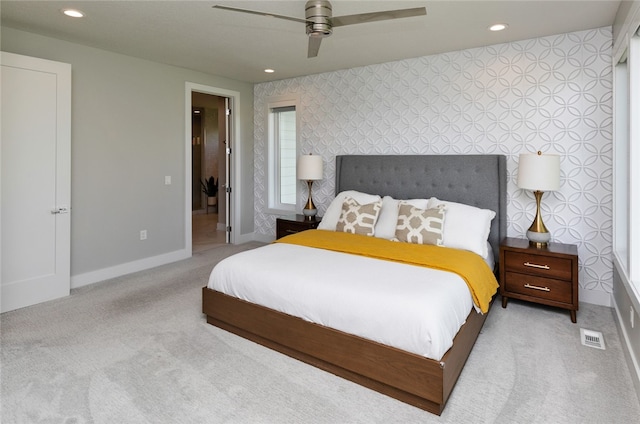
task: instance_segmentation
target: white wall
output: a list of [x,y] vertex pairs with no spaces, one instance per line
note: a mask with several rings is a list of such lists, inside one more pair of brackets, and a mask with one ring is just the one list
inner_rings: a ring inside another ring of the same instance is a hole
[[[266,213],[266,104],[269,97],[297,93],[301,98],[299,146],[301,152],[323,155],[325,162],[325,179],[314,184],[314,199],[321,215],[333,197],[335,154],[464,154],[496,153],[506,155],[508,164],[508,234],[522,238],[534,218],[535,202],[531,193],[518,189],[515,184],[518,154],[525,152],[542,151],[561,155],[562,181],[560,191],[545,194],[543,200],[544,220],[554,240],[579,245],[580,300],[610,306],[612,289],[612,224],[611,201],[612,148],[611,27],[430,56],[255,85],[254,95],[255,123],[255,229],[265,239],[275,234],[275,218]],[[300,185],[298,207],[302,208],[307,192]]]
[[[241,234],[251,234],[253,230],[252,188],[253,182],[253,88],[250,84],[156,63],[17,30],[4,26],[1,33],[2,50],[20,54],[70,63],[72,67],[72,207],[71,273],[76,282],[88,283],[90,279],[159,264],[149,258],[158,258],[160,262],[179,258],[186,248],[185,243],[185,81],[239,92],[241,97],[241,140],[237,153],[242,155],[243,186],[235,188],[250,194],[242,197],[242,218],[233,230]],[[139,231],[145,229],[149,232],[147,241],[139,241]],[[164,176],[172,176],[172,185],[164,185]],[[125,264],[139,264],[131,268]]]

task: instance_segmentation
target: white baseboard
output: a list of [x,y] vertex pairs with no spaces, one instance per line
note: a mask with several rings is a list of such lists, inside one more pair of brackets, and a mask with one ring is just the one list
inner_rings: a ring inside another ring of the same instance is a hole
[[274,241],[275,237],[271,236],[266,236],[253,232],[248,234],[238,235],[236,237],[233,244],[237,245],[254,241],[264,242],[265,243],[269,243]]
[[152,268],[191,257],[191,254],[185,249],[180,250],[160,255],[130,262],[99,270],[72,276],[71,279],[71,287],[72,289],[81,287],[124,275]]
[[631,378],[633,382],[639,401],[640,399],[640,365],[637,361],[638,355],[634,352],[632,343],[630,341],[629,336],[624,325],[622,323],[625,321],[614,298],[613,300],[614,308],[616,315],[616,324],[618,332],[622,339],[623,344],[624,344],[622,349],[626,360],[630,370],[635,370],[635,373],[632,372]]
[[[191,257],[191,252],[185,249],[180,250],[152,257],[126,263],[110,267],[77,275],[71,276],[71,288],[74,289],[109,279],[171,263]],[[241,244],[253,241],[261,241],[267,243],[273,242],[274,237],[258,235],[252,233],[236,236],[235,244]]]
[[258,234],[254,233],[254,237],[253,240],[256,241],[267,243],[270,243],[274,241],[275,239],[276,238],[272,235]]
[[611,293],[601,291],[591,290],[580,290],[579,293],[579,301],[587,303],[592,304],[609,307],[613,307],[612,301],[612,297]]

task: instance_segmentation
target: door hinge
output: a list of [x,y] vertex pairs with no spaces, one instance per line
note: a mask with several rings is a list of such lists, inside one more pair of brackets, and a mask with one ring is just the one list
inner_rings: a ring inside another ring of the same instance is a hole
[[227,116],[230,116],[231,114],[231,109],[226,109],[225,113],[226,113]]
[[232,190],[230,186],[225,186],[225,189],[226,193],[231,193]]
[[227,226],[226,229],[227,232],[231,232],[231,226]]
[[226,148],[226,154],[229,155],[231,154],[231,148]]

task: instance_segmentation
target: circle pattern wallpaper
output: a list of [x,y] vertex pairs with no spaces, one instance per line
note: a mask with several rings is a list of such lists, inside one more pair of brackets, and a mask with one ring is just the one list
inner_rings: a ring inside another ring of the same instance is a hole
[[[273,97],[293,94],[299,98],[299,113],[298,154],[314,153],[324,157],[324,178],[313,185],[313,197],[321,216],[334,196],[335,156],[341,154],[502,154],[507,157],[508,179],[508,235],[523,238],[535,215],[535,201],[532,192],[519,189],[516,185],[519,154],[538,151],[561,155],[561,185],[558,191],[545,193],[542,200],[543,219],[554,241],[579,245],[580,299],[605,299],[612,291],[612,64],[612,28],[603,28],[484,47],[259,84],[254,89],[255,129],[255,231],[265,237],[275,234],[275,217],[267,211],[267,104]],[[298,191],[298,210],[302,209],[307,197],[306,185],[300,184]]]

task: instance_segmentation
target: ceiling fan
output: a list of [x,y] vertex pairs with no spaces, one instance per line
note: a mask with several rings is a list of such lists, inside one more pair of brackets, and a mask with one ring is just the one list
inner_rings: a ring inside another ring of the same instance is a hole
[[309,37],[308,52],[308,58],[317,57],[322,39],[331,35],[334,27],[385,20],[403,18],[426,15],[426,7],[391,10],[333,17],[331,3],[326,0],[308,0],[305,6],[305,19],[275,14],[271,13],[218,5],[212,7],[237,12],[254,14],[288,20],[306,24],[306,33]]

